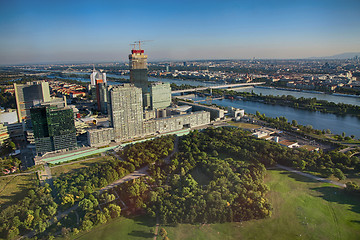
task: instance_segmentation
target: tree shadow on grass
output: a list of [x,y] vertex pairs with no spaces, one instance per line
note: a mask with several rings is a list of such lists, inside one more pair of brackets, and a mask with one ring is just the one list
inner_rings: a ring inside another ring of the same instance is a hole
[[[29,190],[32,189],[35,185],[32,181],[31,179],[25,179],[23,183],[18,183],[16,187],[16,191],[13,191],[10,186],[8,184],[5,188],[0,197],[2,203],[3,201],[4,203],[0,205],[0,211],[4,210],[6,208],[11,205],[15,204],[19,201],[23,199],[27,196]],[[10,191],[12,191],[11,193],[7,192],[8,191],[12,190]],[[13,182],[14,178],[10,180]],[[20,176],[15,176],[18,177]]]
[[279,174],[286,175],[291,178],[295,179],[296,181],[303,182],[311,182],[313,183],[320,182],[316,180],[311,178],[300,175],[296,173],[285,171],[283,172],[282,172]]
[[128,235],[141,238],[153,238],[154,236],[154,234],[149,232],[134,230],[133,231],[128,234]]
[[132,219],[137,223],[137,224],[148,227],[155,227],[156,225],[156,219],[146,215],[140,215],[142,216],[137,216]]
[[[325,186],[327,187],[322,187],[312,188],[310,189],[316,191],[321,194],[320,197],[327,201],[342,204],[346,204],[350,206],[350,210],[356,213],[360,213],[360,197],[352,194],[350,193],[345,192],[345,191],[346,190],[333,187]],[[359,222],[360,224],[360,221],[356,221]]]
[[350,222],[356,223],[360,224],[360,221],[358,220],[351,220]]

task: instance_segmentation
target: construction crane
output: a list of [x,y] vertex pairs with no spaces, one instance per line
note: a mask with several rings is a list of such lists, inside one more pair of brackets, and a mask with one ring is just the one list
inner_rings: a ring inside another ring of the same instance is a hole
[[139,40],[137,41],[136,41],[132,44],[129,45],[133,45],[133,49],[135,49],[136,45],[138,46],[139,50],[141,50],[141,44],[145,42],[150,42],[154,40]]
[[137,43],[133,43],[128,45],[132,46],[132,50],[135,50],[136,44]]

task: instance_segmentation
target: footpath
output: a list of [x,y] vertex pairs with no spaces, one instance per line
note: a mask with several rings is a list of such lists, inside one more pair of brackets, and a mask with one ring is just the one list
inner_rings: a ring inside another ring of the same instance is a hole
[[293,169],[289,167],[284,166],[279,164],[277,164],[276,167],[286,170],[290,172],[292,172],[302,176],[316,180],[322,182],[324,182],[339,186],[345,188],[347,186],[344,184],[339,182],[326,179],[319,177],[306,173]]

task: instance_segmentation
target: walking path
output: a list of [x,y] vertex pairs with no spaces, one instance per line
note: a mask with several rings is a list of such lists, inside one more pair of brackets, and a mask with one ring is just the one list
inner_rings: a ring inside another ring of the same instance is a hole
[[140,177],[146,176],[148,175],[147,171],[149,167],[147,166],[140,169],[133,172],[134,173],[129,174],[122,178],[117,180],[114,182],[104,187],[99,190],[99,193],[103,193],[102,192],[110,189],[125,182],[130,181],[136,179]]
[[276,167],[286,170],[290,172],[296,173],[296,174],[304,176],[315,180],[328,183],[342,187],[346,187],[346,185],[342,183],[335,181],[329,180],[319,177],[306,173],[300,172],[302,171],[295,170],[289,167],[284,166],[279,164],[277,164]]
[[32,171],[30,172],[19,173],[13,174],[9,174],[1,176],[0,177],[0,178],[13,177],[17,176],[26,175],[32,174],[37,171]]
[[153,240],[156,240],[158,235],[158,229],[160,224],[159,223],[158,217],[156,220],[156,225],[154,233],[154,237]]
[[44,169],[39,171],[38,170],[39,175],[39,179],[42,186],[43,185],[46,183],[49,183],[47,184],[52,185],[53,180],[52,177],[51,170],[48,164],[46,163],[42,166],[44,166]]

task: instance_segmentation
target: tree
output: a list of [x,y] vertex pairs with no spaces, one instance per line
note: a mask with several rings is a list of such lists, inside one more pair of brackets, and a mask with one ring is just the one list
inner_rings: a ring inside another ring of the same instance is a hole
[[159,236],[166,237],[167,235],[167,233],[165,229],[163,228],[161,228],[159,234],[161,235]]
[[77,228],[73,228],[73,234],[76,235],[80,232],[79,231]]
[[213,150],[212,155],[216,157],[219,155],[217,151],[215,150]]
[[92,211],[94,206],[93,207],[93,202],[90,200],[85,198],[84,200],[83,198],[83,200],[79,202],[79,207],[85,212]]
[[93,226],[93,222],[90,220],[85,220],[82,222],[81,229],[85,231],[86,231],[90,230]]
[[334,170],[334,176],[338,178],[340,180],[344,180],[346,178],[342,171],[340,169],[336,168]]
[[346,190],[350,192],[358,192],[359,190],[359,186],[354,182],[347,182],[346,185]]
[[70,231],[70,229],[65,227],[64,226],[61,230],[61,232],[62,236],[66,239],[68,239]]
[[298,124],[296,120],[292,120],[292,125],[296,127]]
[[65,205],[68,204],[73,205],[75,200],[74,201],[74,196],[71,194],[65,194],[67,195],[63,196],[61,205]]
[[110,214],[112,218],[116,218],[116,217],[120,216],[121,211],[121,207],[117,205],[113,204],[109,204],[109,208],[108,206],[110,213]]
[[16,237],[19,233],[19,229],[17,227],[13,226],[8,230],[7,237],[7,239],[12,239]]
[[107,222],[107,219],[105,214],[100,212],[99,213],[98,212],[96,216],[97,220],[97,224],[103,224]]

